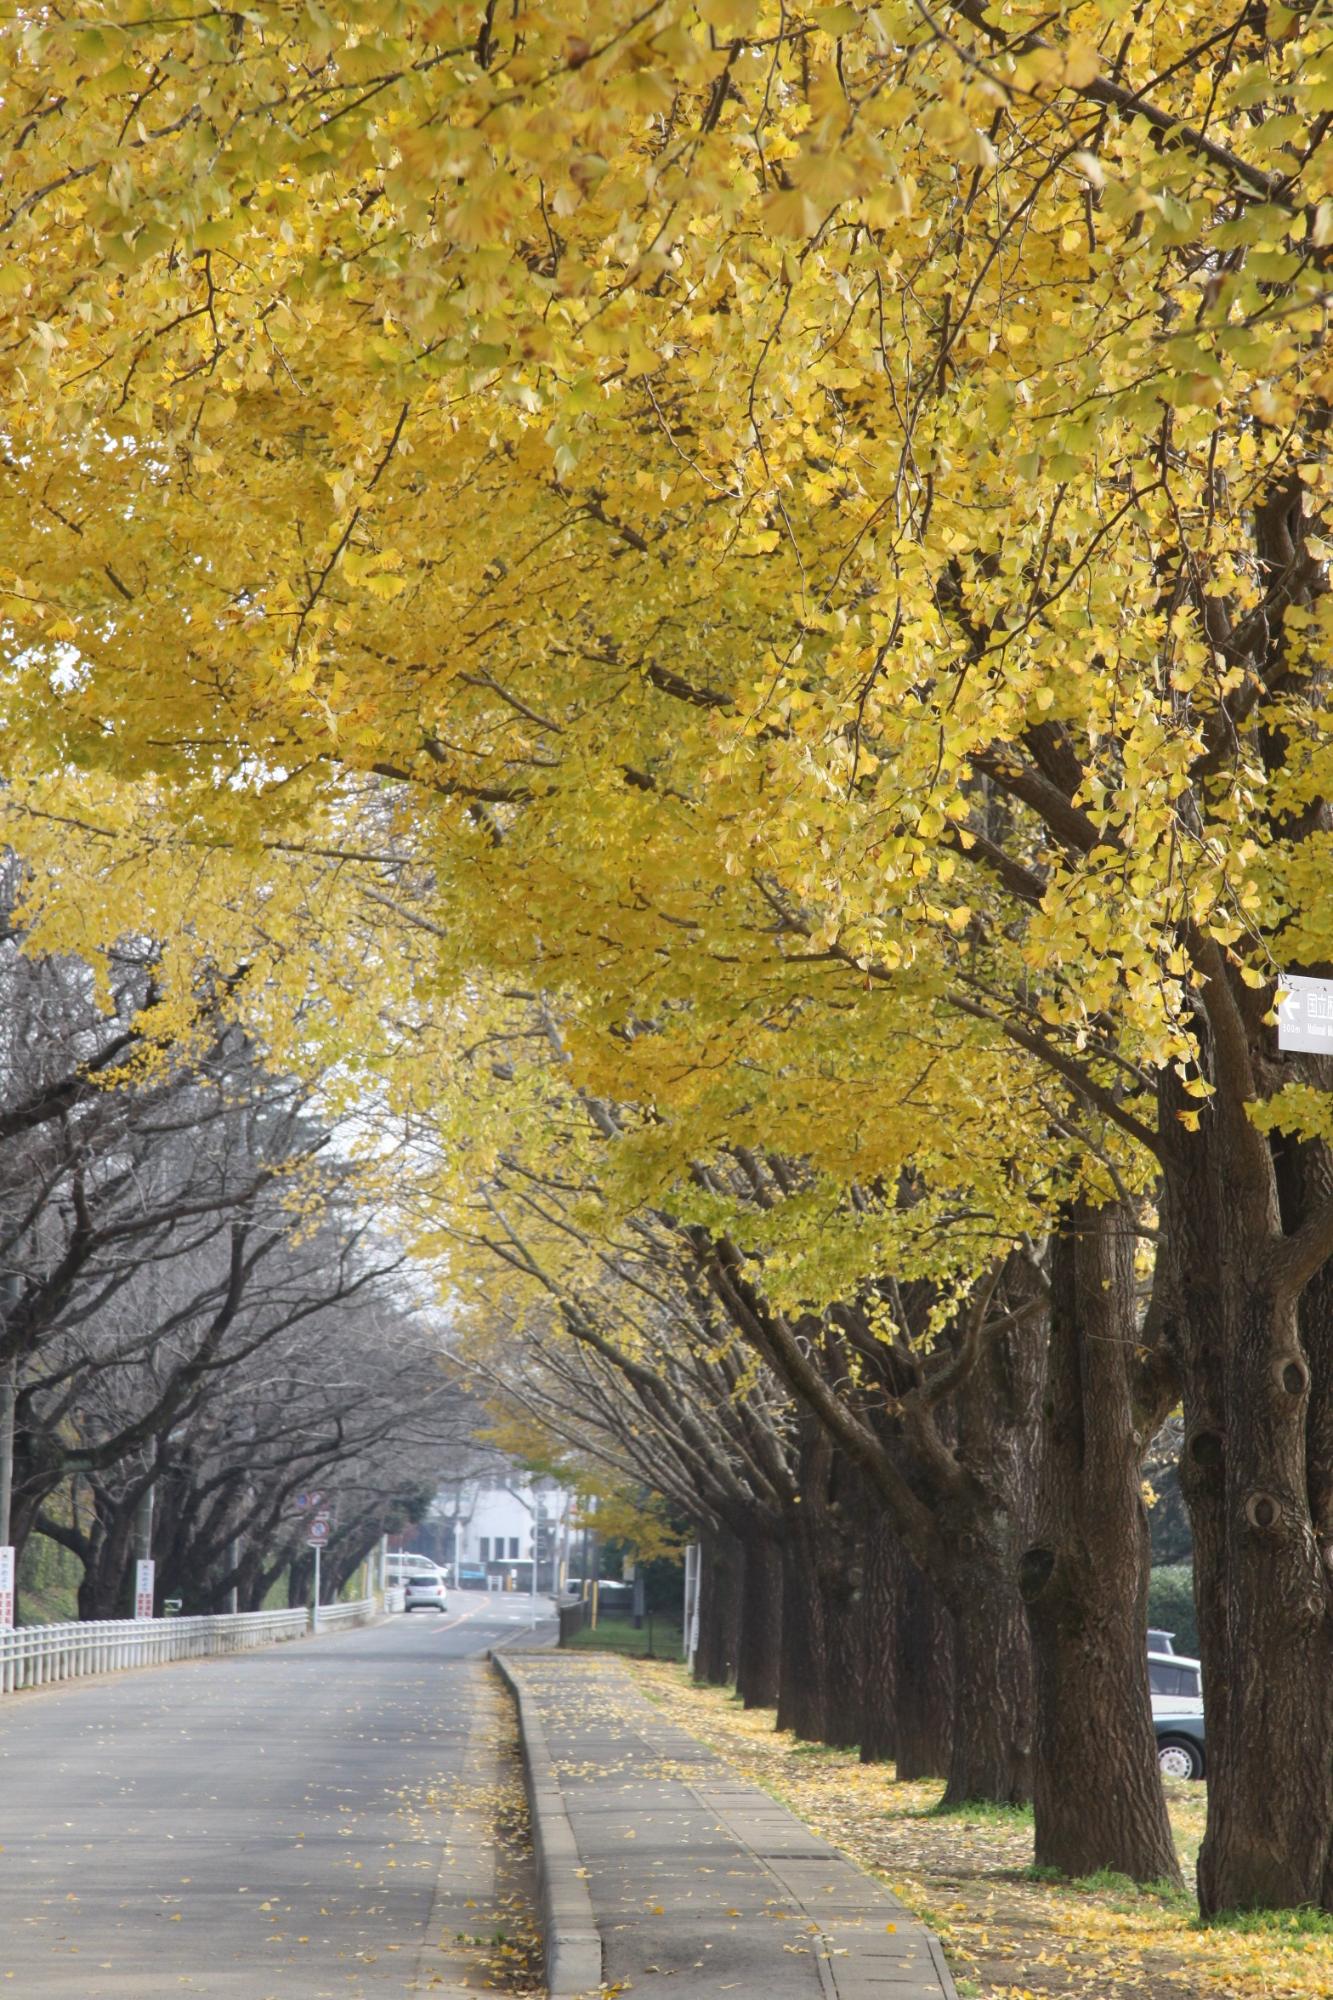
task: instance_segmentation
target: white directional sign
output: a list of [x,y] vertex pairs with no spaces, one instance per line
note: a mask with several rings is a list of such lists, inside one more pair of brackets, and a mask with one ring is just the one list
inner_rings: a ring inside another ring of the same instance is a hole
[[135,1620],[152,1619],[154,1611],[155,1579],[155,1562],[141,1559],[136,1562],[135,1596]]
[[0,1546],[0,1630],[12,1629],[14,1622],[15,1567],[15,1552],[13,1546]]
[[1333,981],[1295,975],[1282,975],[1279,985],[1278,1020],[1278,1046],[1280,1050],[1333,1055]]

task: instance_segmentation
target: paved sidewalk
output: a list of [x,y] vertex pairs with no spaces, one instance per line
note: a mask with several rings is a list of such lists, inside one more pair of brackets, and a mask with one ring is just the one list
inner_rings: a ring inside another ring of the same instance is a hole
[[881,1885],[843,1858],[764,1792],[739,1780],[729,1767],[641,1696],[623,1665],[594,1658],[510,1653],[505,1668],[521,1690],[529,1734],[538,1725],[573,1833],[572,1861],[586,1886],[602,1945],[602,1979],[641,1996],[660,1989],[663,2000],[698,2000],[731,1993],[739,2000],[954,2000],[955,1990],[937,1940]]
[[528,1652],[551,1650],[559,1644],[559,1619],[545,1617],[527,1630],[521,1630],[512,1637],[506,1636],[491,1651],[502,1651],[507,1654],[518,1651]]

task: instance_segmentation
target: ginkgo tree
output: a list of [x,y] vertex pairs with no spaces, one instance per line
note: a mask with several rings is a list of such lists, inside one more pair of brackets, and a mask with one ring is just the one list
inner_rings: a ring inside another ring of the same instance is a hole
[[[110,934],[142,896],[145,854],[182,915],[167,956],[186,978],[206,930],[253,941],[294,991],[349,982],[338,952],[312,953],[306,850],[343,844],[353,800],[378,778],[393,842],[410,847],[440,994],[474,966],[581,994],[587,1083],[642,1065],[626,1100],[671,1098],[672,1070],[626,1023],[692,1005],[710,1025],[712,1062],[737,1062],[727,1012],[795,956],[919,1011],[924,1062],[966,1022],[1047,1072],[1157,1166],[1200,1581],[1212,1775],[1203,1904],[1333,1902],[1333,1706],[1325,1276],[1333,1243],[1327,1079],[1317,1059],[1277,1057],[1270,1016],[1281,973],[1328,963],[1327,259],[1333,235],[1333,38],[1318,11],[1193,4],[778,6],[750,0],[422,8],[368,0],[336,17],[291,5],[125,24],[106,6],[13,20],[3,29],[3,524],[8,814],[46,885],[49,934]],[[73,869],[104,845],[89,897]]]
[[[1081,1159],[1066,1126],[1018,1162],[1008,1118],[972,1114],[970,1158],[931,1137],[963,1100],[963,1063],[914,1142],[863,1148],[868,1178],[849,1181],[841,1112],[858,1087],[872,1121],[884,1080],[860,1074],[861,1043],[886,1067],[892,1045],[871,999],[848,1028],[815,999],[777,1035],[757,1027],[736,1064],[714,1068],[700,1045],[690,1103],[650,1115],[577,1089],[550,1003],[511,996],[475,1002],[456,1032],[453,1075],[431,1092],[447,1165],[428,1195],[427,1238],[448,1256],[452,1295],[467,1299],[489,1369],[497,1322],[520,1339],[535,1309],[543,1363],[559,1382],[589,1365],[558,1353],[558,1338],[624,1377],[625,1419],[662,1463],[662,1491],[701,1509],[716,1467],[693,1419],[703,1343],[705,1401],[741,1396],[742,1449],[755,1363],[794,1398],[802,1498],[707,1511],[744,1545],[743,1653],[765,1581],[765,1543],[784,1558],[780,1721],[829,1742],[864,1742],[871,1701],[857,1686],[857,1627],[877,1610],[865,1585],[889,1543],[904,1569],[925,1573],[953,1617],[953,1745],[948,1773],[950,1802],[1036,1798],[1038,1860],[1077,1871],[1105,1865],[1150,1882],[1176,1872],[1151,1739],[1142,1627],[1147,1541],[1138,1464],[1171,1399],[1159,1338],[1136,1322],[1132,1275],[1137,1217],[1128,1201],[1081,1213],[1067,1196]],[[685,1029],[670,1018],[635,1035],[685,1059]],[[1079,1803],[1099,1773],[1116,1801],[1092,1821]],[[674,1481],[686,1422],[695,1427],[685,1501]],[[1034,1598],[1041,1677],[1035,1686],[1024,1598]],[[1051,1302],[1033,1235],[1051,1235]],[[898,1675],[905,1717],[917,1695],[918,1670]],[[733,1348],[750,1351],[749,1371],[721,1366]],[[1028,1124],[1045,1131],[1042,1096],[1032,1094]],[[687,1175],[661,1141],[692,1148]],[[556,1431],[571,1392],[551,1396]],[[904,1034],[912,1064],[921,1064],[921,1039]],[[1014,1073],[1006,1112],[1022,1112]]]

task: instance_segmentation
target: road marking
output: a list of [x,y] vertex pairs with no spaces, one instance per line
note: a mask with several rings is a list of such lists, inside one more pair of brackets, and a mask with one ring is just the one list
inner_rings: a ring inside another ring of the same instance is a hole
[[479,1603],[437,1625],[437,1636],[454,1629],[462,1623],[475,1616],[483,1607]]

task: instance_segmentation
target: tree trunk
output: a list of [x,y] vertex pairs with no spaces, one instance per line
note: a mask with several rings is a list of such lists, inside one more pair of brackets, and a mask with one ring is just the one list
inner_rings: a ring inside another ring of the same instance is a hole
[[1031,1645],[1014,1563],[1007,1562],[1008,1522],[998,1523],[993,1543],[964,1550],[956,1579],[954,1708],[949,1773],[943,1805],[951,1807],[984,1801],[1005,1804],[1025,1803],[1032,1797],[1032,1752],[1034,1693]]
[[824,1601],[817,1572],[817,1544],[799,1528],[790,1535],[783,1551],[782,1582],[782,1637],[777,1728],[792,1731],[800,1740],[823,1741],[828,1660],[824,1620]]
[[831,1534],[823,1538],[824,1546],[818,1569],[827,1665],[820,1740],[838,1750],[855,1748],[859,1741],[861,1713],[860,1577],[854,1551],[843,1534]]
[[737,1680],[742,1619],[745,1555],[744,1546],[729,1534],[726,1540],[727,1558],[725,1603],[723,1608],[722,1631],[725,1664],[724,1683],[733,1686]]
[[135,1516],[140,1496],[137,1491],[113,1500],[94,1490],[97,1525],[90,1542],[91,1553],[78,1588],[78,1607],[80,1620],[122,1619],[131,1615],[132,1570],[131,1565]]
[[1142,1431],[1135,1402],[1134,1215],[1121,1205],[1068,1207],[1052,1250],[1052,1298],[1035,1535],[1019,1566],[1036,1661],[1035,1862],[1075,1877],[1109,1869],[1143,1882],[1180,1881],[1179,1868],[1160,1782],[1146,1668],[1148,1529],[1141,1488]]
[[[1179,1293],[1178,1339],[1184,1385],[1185,1438],[1180,1475],[1191,1517],[1207,1728],[1208,1824],[1198,1863],[1198,1892],[1204,1915],[1234,1908],[1333,1907],[1333,1630],[1329,1570],[1333,1565],[1333,1521],[1330,1517],[1330,1331],[1317,1317],[1329,1307],[1325,1272],[1309,1287],[1303,1304],[1277,1287],[1272,1247],[1277,1231],[1243,1141],[1210,1105],[1197,1135],[1178,1143],[1168,1162],[1165,1214]],[[1322,1175],[1322,1149],[1312,1147],[1284,1173],[1282,1225],[1296,1227],[1307,1192],[1302,1180]]]
[[858,1736],[862,1763],[892,1760],[896,1753],[896,1618],[900,1545],[884,1513],[876,1511],[874,1494],[867,1494],[868,1510],[863,1540],[862,1583],[858,1612],[860,1718]]
[[954,1698],[954,1623],[937,1589],[906,1550],[901,1551],[894,1623],[894,1668],[896,1744],[895,1771],[900,1782],[947,1776],[950,1767]]
[[732,1677],[727,1645],[730,1605],[739,1587],[734,1556],[735,1544],[711,1531],[704,1531],[700,1543],[699,1638],[694,1660],[694,1679],[701,1684],[726,1685]]
[[745,1708],[776,1707],[778,1701],[782,1639],[782,1559],[777,1545],[766,1537],[756,1537],[745,1542],[744,1555],[741,1627],[738,1647],[737,1688]]
[[965,1476],[944,1499],[939,1514],[946,1572],[940,1579],[955,1619],[955,1695],[950,1767],[944,1804],[1026,1802],[1031,1796],[1035,1693],[1031,1643],[1018,1579],[1020,1554],[1028,1544],[1034,1500],[1034,1451],[1045,1362],[1044,1330],[1025,1268],[1012,1258],[1007,1269],[1008,1294],[1015,1308],[1026,1299],[1035,1309],[1020,1325],[987,1341],[957,1401],[958,1457]]

